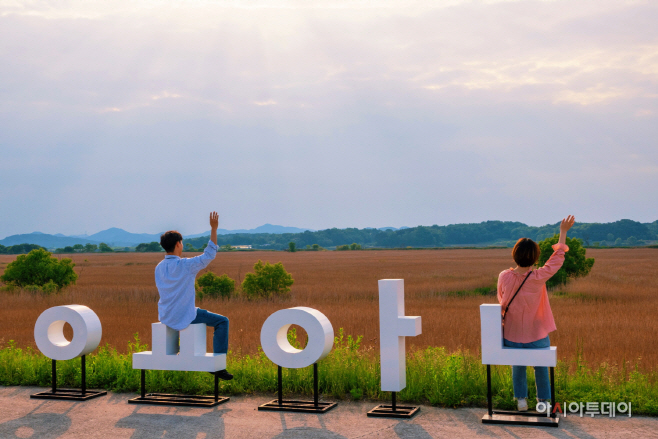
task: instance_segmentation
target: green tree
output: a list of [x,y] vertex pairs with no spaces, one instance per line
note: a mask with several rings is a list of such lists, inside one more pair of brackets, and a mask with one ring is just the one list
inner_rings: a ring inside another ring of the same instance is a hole
[[343,251],[350,250],[350,246],[346,244],[347,245],[344,245],[336,246],[336,250],[339,251]]
[[85,246],[85,252],[95,252],[98,248],[99,247],[95,244],[93,244],[87,243]]
[[81,244],[75,244],[73,247],[73,248],[76,252],[80,252],[84,250],[84,246]]
[[631,246],[635,246],[638,244],[638,240],[633,236],[629,236],[626,241],[627,245]]
[[361,250],[361,245],[356,243],[352,243],[350,246],[350,250]]
[[105,243],[101,242],[98,246],[98,249],[102,252],[111,252],[113,251],[112,248]]
[[623,245],[623,242],[621,238],[617,238],[614,242],[614,246],[619,246]]
[[610,243],[613,243],[615,239],[613,234],[612,233],[608,233],[606,237],[606,241]]
[[[561,268],[547,281],[546,285],[550,288],[559,285],[565,285],[569,279],[573,278],[586,276],[591,270],[594,263],[594,258],[586,258],[586,249],[584,248],[580,239],[567,237],[565,241],[570,250],[565,253],[565,259]],[[540,257],[537,263],[537,267],[543,267],[553,252],[552,245],[557,244],[560,236],[556,233],[554,236],[539,242],[541,252]]]
[[291,241],[288,245],[290,253],[291,252],[296,252],[296,243]]
[[318,251],[320,248],[319,244],[314,244],[313,243],[312,248],[314,251]]
[[56,290],[60,290],[72,283],[76,282],[78,276],[73,269],[75,265],[70,258],[64,258],[60,260],[51,256],[51,253],[41,248],[32,250],[29,254],[17,256],[16,260],[7,265],[4,273],[0,278],[5,283],[19,287],[35,287],[40,290],[48,293]]
[[18,244],[10,246],[6,248],[6,253],[9,254],[26,254],[35,249],[39,249],[43,247],[40,246],[35,244],[29,244],[23,243],[25,244]]
[[185,246],[185,251],[190,252],[194,252],[198,251],[192,244],[188,243],[186,243]]
[[151,242],[149,243],[142,243],[136,246],[135,249],[136,252],[158,252],[162,251],[162,248],[158,242]]
[[244,293],[249,299],[262,297],[268,298],[273,295],[278,296],[284,296],[289,293],[294,282],[292,276],[286,271],[281,262],[275,264],[271,264],[267,262],[264,264],[260,259],[254,266],[254,272],[246,274],[241,286]]
[[232,251],[233,249],[233,247],[229,244],[225,244],[227,245],[221,245],[223,246],[219,247],[219,251]]
[[195,285],[196,295],[200,300],[205,297],[214,298],[230,298],[235,289],[235,281],[225,274],[218,276],[211,272],[208,272],[201,276],[200,276]]

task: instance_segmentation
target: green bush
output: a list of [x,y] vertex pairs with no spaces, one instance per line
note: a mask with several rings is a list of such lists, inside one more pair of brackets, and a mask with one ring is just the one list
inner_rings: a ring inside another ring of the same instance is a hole
[[271,264],[267,262],[264,264],[260,259],[254,266],[254,273],[247,273],[242,284],[242,291],[249,299],[256,298],[268,298],[272,296],[286,296],[290,291],[290,287],[294,282],[292,276],[286,271],[281,262],[275,264]]
[[[586,258],[586,249],[584,248],[580,239],[566,237],[566,243],[569,247],[569,251],[565,253],[565,259],[563,264],[556,274],[547,281],[546,285],[550,288],[560,285],[565,285],[570,278],[583,277],[589,274],[594,264],[594,258]],[[541,252],[540,257],[536,265],[539,267],[543,267],[553,252],[552,245],[557,244],[560,236],[556,234],[552,237],[539,242]]]
[[101,252],[113,252],[113,250],[110,246],[105,243],[101,242],[98,246],[98,248],[100,251]]
[[338,251],[357,250],[361,250],[362,246],[361,245],[356,243],[351,243],[353,244],[348,244],[336,246],[336,250]]
[[158,252],[163,251],[162,247],[161,246],[158,242],[151,242],[149,243],[140,243],[140,244],[136,246],[135,251],[138,252]]
[[208,272],[198,278],[195,286],[196,288],[196,296],[200,299],[205,297],[214,298],[230,298],[235,289],[235,281],[225,274],[218,276],[211,272]]
[[0,278],[4,282],[11,285],[36,291],[40,291],[49,294],[60,290],[64,287],[77,281],[78,276],[73,269],[75,265],[70,258],[64,258],[60,260],[51,256],[51,253],[41,248],[32,250],[28,255],[19,255],[16,260],[7,265],[4,273]]

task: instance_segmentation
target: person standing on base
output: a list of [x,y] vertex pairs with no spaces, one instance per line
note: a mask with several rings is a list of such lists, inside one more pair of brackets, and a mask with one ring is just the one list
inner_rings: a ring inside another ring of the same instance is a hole
[[[191,324],[203,323],[214,328],[213,343],[213,353],[226,354],[228,349],[229,319],[224,316],[210,312],[195,306],[195,279],[198,272],[203,269],[215,258],[217,250],[217,239],[218,217],[217,212],[211,212],[210,217],[211,236],[203,254],[192,258],[181,258],[183,250],[183,239],[181,234],[175,230],[168,231],[161,235],[160,243],[166,253],[164,260],[159,263],[155,270],[155,280],[160,298],[158,304],[159,321],[172,329],[179,331],[185,329]],[[234,376],[225,370],[210,372],[223,380],[231,380]]]

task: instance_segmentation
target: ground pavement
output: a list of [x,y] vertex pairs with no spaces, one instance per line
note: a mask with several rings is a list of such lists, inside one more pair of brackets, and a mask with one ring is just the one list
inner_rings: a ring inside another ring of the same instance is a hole
[[560,428],[482,425],[480,420],[486,409],[450,409],[422,406],[420,413],[411,420],[368,418],[365,413],[375,405],[371,402],[340,402],[337,408],[323,415],[256,411],[258,405],[271,400],[274,396],[248,396],[232,397],[229,402],[211,409],[136,405],[128,404],[127,400],[136,395],[110,393],[106,396],[84,402],[54,401],[30,399],[28,395],[48,389],[29,387],[0,387],[0,438],[24,438],[47,439],[62,438],[91,439],[95,438],[174,439],[270,438],[279,439],[313,438],[324,439],[359,438],[423,439],[448,437],[452,439],[477,437],[504,438],[658,438],[658,418],[624,416],[615,418],[603,416],[582,418],[572,415],[560,420]]

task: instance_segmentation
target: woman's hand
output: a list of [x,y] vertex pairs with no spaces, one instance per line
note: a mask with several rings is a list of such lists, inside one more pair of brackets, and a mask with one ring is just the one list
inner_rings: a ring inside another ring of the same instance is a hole
[[558,243],[562,244],[566,244],[566,239],[567,231],[574,225],[575,221],[575,217],[572,215],[568,215],[567,218],[566,218],[561,221],[560,228],[560,235]]

